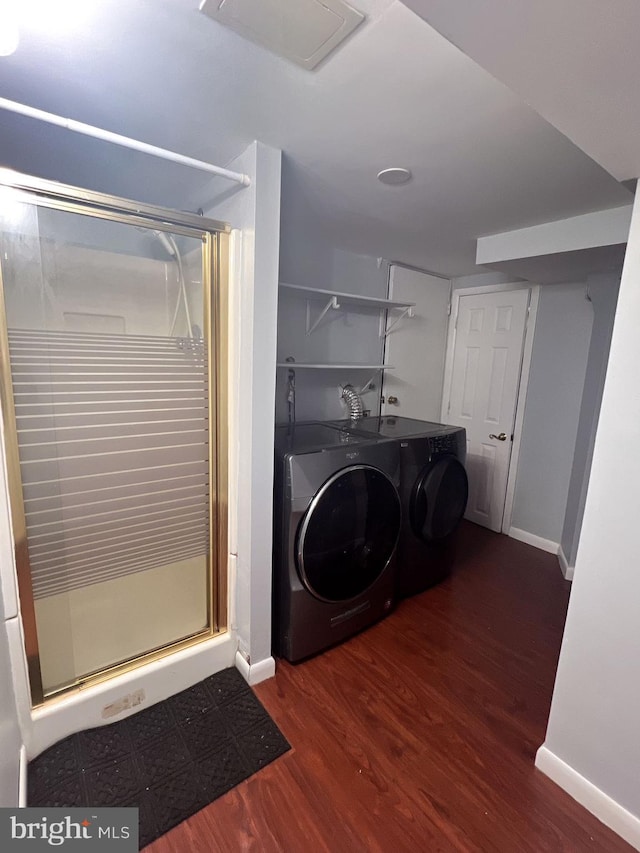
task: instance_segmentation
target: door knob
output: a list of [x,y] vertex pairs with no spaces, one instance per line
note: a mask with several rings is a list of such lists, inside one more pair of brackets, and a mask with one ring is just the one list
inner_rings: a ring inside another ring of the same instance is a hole
[[396,396],[390,395],[387,400],[388,404],[394,405],[398,403],[398,399]]
[[501,432],[499,435],[493,434],[489,434],[489,438],[494,439],[496,439],[500,441],[505,441],[507,437],[505,433]]

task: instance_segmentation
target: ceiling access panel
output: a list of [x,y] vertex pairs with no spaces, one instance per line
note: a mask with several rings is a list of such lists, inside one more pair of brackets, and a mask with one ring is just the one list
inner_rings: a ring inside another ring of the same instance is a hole
[[309,70],[313,69],[361,24],[365,15],[340,0],[248,0],[203,0],[199,9],[209,17],[233,30],[240,35]]

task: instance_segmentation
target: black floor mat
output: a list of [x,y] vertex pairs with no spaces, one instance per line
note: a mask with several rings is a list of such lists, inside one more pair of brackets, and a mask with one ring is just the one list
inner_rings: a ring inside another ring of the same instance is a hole
[[210,677],[187,690],[121,721],[75,734],[56,744],[28,764],[28,806],[86,807],[139,806],[141,848],[205,806],[288,750],[290,746],[250,688],[236,669],[230,668]]

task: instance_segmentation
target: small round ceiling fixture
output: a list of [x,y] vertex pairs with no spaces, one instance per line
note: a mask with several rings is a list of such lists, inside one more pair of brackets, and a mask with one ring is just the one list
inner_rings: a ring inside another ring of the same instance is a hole
[[380,171],[377,176],[378,180],[387,185],[400,185],[406,183],[411,180],[412,174],[409,169],[401,167],[392,167]]

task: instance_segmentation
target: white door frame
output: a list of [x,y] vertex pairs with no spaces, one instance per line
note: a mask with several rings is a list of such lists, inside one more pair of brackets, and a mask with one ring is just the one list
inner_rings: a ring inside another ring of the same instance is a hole
[[527,321],[525,327],[524,341],[514,423],[514,436],[509,463],[505,503],[501,529],[503,533],[509,534],[511,522],[524,415],[524,404],[526,399],[539,297],[539,285],[523,282],[454,289],[452,295],[452,306],[449,322],[445,362],[441,419],[443,423],[447,423],[453,370],[453,359],[456,336],[456,320],[459,309],[459,301],[461,296],[504,291],[529,290],[529,305]]

